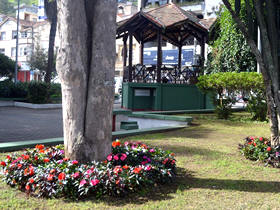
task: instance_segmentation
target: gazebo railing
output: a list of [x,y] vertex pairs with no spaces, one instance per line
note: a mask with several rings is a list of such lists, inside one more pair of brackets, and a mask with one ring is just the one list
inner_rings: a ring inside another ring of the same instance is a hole
[[[197,79],[200,74],[200,70],[199,66],[186,66],[182,68],[182,70],[177,67],[179,66],[173,65],[163,65],[161,68],[161,83],[178,84],[195,84],[197,81]],[[130,82],[141,83],[157,83],[157,69],[155,65],[143,65],[137,64],[132,67],[132,71],[131,73],[132,77],[132,81]],[[126,68],[124,74],[124,81],[128,81],[128,68]]]

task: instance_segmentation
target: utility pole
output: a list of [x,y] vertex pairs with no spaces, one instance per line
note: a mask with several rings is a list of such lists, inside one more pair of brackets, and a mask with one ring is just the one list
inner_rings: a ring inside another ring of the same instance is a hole
[[18,65],[18,47],[19,31],[19,10],[20,0],[18,0],[17,11],[17,28],[16,43],[16,56],[15,71],[15,76],[14,80],[16,84],[17,83],[17,79]]

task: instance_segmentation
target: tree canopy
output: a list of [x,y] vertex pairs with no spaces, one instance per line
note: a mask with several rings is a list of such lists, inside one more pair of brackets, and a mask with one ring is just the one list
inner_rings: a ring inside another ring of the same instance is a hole
[[[214,73],[219,72],[230,72],[234,71],[239,72],[245,71],[249,72],[256,71],[256,61],[255,57],[251,51],[249,46],[244,36],[241,32],[237,27],[234,21],[231,16],[230,12],[223,7],[218,20],[218,30],[213,31],[218,35],[217,39],[211,43],[212,50],[208,57],[206,72],[210,72]],[[245,3],[242,1],[240,14],[242,19],[245,20],[249,17],[246,14]],[[256,34],[255,32],[252,33]]]
[[12,78],[14,74],[15,65],[15,61],[14,61],[5,55],[1,53],[0,54],[0,77],[7,77]]

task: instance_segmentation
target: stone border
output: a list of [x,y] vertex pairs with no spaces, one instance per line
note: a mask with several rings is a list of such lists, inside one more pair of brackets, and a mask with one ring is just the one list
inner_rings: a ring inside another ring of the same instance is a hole
[[34,109],[55,109],[62,108],[62,104],[34,104],[30,103],[18,102],[14,102],[14,106],[17,107],[29,108]]

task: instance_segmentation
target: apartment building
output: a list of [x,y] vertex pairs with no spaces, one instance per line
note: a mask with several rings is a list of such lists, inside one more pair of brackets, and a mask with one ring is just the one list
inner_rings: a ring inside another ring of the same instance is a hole
[[[19,12],[19,28],[18,51],[18,64],[20,68],[18,72],[18,80],[24,82],[32,80],[39,80],[40,75],[39,71],[31,71],[27,61],[31,55],[37,45],[44,49],[48,50],[49,39],[50,23],[45,20],[38,21],[38,8],[35,6],[31,6],[21,5]],[[14,60],[16,59],[16,47],[17,25],[17,18],[1,15],[0,14],[0,19],[2,16],[2,21],[0,21],[0,53],[2,53]]]

